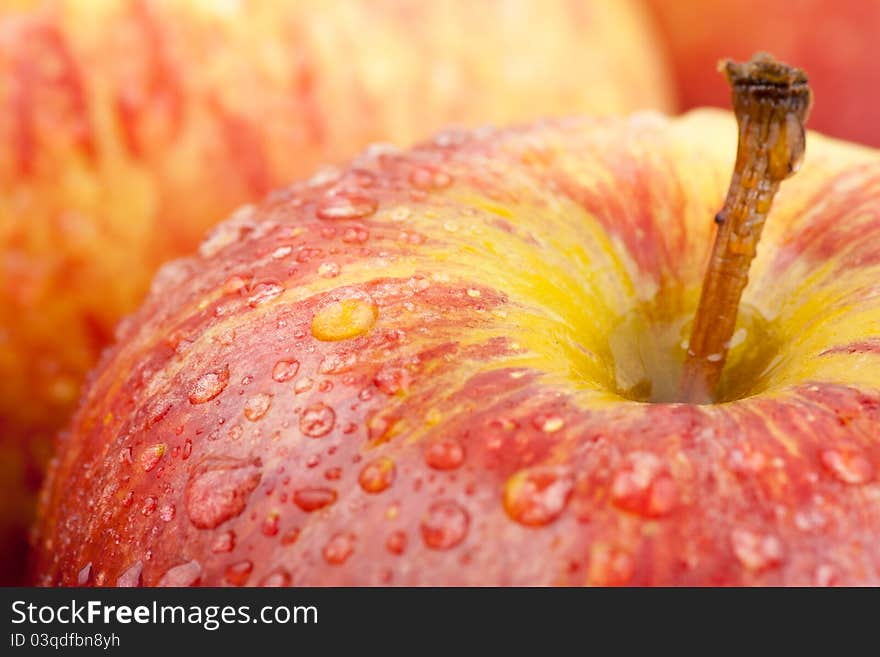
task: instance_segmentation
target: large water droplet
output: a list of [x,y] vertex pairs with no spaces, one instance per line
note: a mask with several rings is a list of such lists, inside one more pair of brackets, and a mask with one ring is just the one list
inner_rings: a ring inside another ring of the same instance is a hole
[[244,414],[247,419],[253,422],[257,421],[263,417],[271,406],[271,396],[266,393],[260,393],[247,400],[244,407]]
[[353,552],[355,547],[355,535],[349,532],[342,532],[333,536],[323,548],[322,553],[325,560],[332,565],[341,565],[348,559]]
[[528,526],[542,526],[550,523],[559,517],[567,505],[574,487],[574,479],[567,467],[555,465],[545,465],[519,471],[508,479],[504,487],[503,502],[507,514],[515,521]]
[[215,398],[227,387],[229,380],[229,371],[227,365],[217,370],[206,373],[200,377],[192,384],[189,394],[189,400],[191,404],[199,404],[207,402]]
[[212,529],[229,519],[238,516],[244,509],[251,494],[260,482],[261,476],[261,469],[254,465],[241,464],[237,466],[220,466],[203,470],[195,475],[188,483],[186,491],[186,502],[188,514],[193,525],[203,529]]
[[731,535],[731,541],[734,554],[744,567],[753,572],[761,572],[778,566],[782,563],[784,555],[784,549],[780,540],[775,536],[768,534],[759,534],[746,529],[735,529]]
[[302,433],[307,436],[314,438],[322,437],[328,434],[332,429],[335,423],[335,410],[320,401],[304,409],[300,418],[299,426]]
[[613,479],[610,491],[612,501],[618,508],[648,517],[660,517],[668,514],[674,510],[678,503],[678,487],[670,475],[664,470],[662,461],[655,455],[649,452],[634,452],[628,456],[626,465],[617,471]]
[[276,382],[282,383],[293,379],[297,374],[300,365],[298,361],[294,360],[279,360],[273,368],[272,377]]
[[320,219],[329,220],[341,220],[363,218],[371,215],[376,212],[378,205],[376,200],[368,196],[352,194],[340,194],[325,199],[317,206],[316,214]]
[[874,469],[872,463],[867,459],[859,448],[854,446],[845,446],[825,449],[820,452],[820,460],[825,469],[837,479],[843,483],[854,485],[864,484],[872,480],[874,476]]
[[337,498],[336,492],[332,489],[316,487],[302,488],[294,492],[293,499],[294,503],[302,510],[308,512],[312,512],[333,504]]
[[469,516],[466,510],[454,501],[439,501],[431,505],[421,524],[421,531],[423,540],[427,547],[437,550],[444,550],[449,549],[461,543],[467,533],[469,525]]
[[372,461],[364,466],[359,475],[359,484],[365,492],[376,494],[386,490],[392,484],[395,474],[395,464],[390,458],[382,457]]
[[196,586],[200,581],[202,570],[201,566],[197,560],[192,560],[188,562],[171,568],[161,577],[157,584],[160,587],[187,587]]
[[429,446],[426,452],[426,462],[430,467],[440,470],[451,470],[460,467],[464,460],[465,456],[465,452],[461,443],[454,439],[445,439],[433,443]]
[[247,559],[230,565],[225,569],[224,576],[226,581],[233,586],[245,586],[253,569],[253,562]]
[[313,317],[311,325],[311,332],[314,337],[323,341],[337,341],[349,339],[365,334],[372,328],[378,318],[378,308],[372,300],[367,298],[351,298],[343,300],[332,302],[317,311]]

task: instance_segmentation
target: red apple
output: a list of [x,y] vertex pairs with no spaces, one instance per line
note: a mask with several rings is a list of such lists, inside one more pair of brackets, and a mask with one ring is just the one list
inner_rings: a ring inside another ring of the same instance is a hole
[[880,111],[880,68],[876,63],[880,55],[880,4],[874,0],[669,0],[649,0],[666,40],[684,109],[709,105],[728,107],[729,93],[721,78],[714,73],[713,66],[722,57],[746,57],[757,50],[768,50],[782,59],[800,63],[810,74],[810,81],[818,96],[826,101],[817,107],[810,119],[811,128],[836,136],[880,147],[880,123],[875,119]]
[[804,168],[779,191],[752,274],[715,405],[673,403],[709,236],[733,165],[737,127],[729,114],[708,109],[670,120],[652,112],[623,118],[558,120],[505,130],[451,131],[409,151],[371,149],[342,171],[287,188],[257,207],[244,208],[212,232],[196,255],[163,267],[143,307],[119,328],[119,341],[103,358],[59,447],[41,501],[35,572],[39,584],[154,585],[880,584],[880,342],[880,159],[877,152],[810,134]]
[[40,480],[49,439],[73,409],[81,380],[110,339],[117,319],[137,306],[160,262],[193,249],[206,229],[237,207],[326,163],[349,157],[374,139],[407,143],[449,123],[507,122],[545,114],[628,111],[640,107],[668,107],[667,83],[654,40],[638,4],[598,0],[522,2],[500,0],[402,3],[396,0],[286,0],[224,1],[188,0],[16,1],[0,10],[0,271],[0,450],[3,456],[0,527],[0,582],[20,569],[20,559],[12,559],[11,535],[19,538],[31,513],[25,492]]

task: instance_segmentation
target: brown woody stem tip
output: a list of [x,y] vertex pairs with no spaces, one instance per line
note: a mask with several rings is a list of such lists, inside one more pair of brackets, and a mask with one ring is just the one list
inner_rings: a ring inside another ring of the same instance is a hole
[[781,182],[796,172],[803,158],[805,147],[804,125],[812,103],[812,93],[803,71],[777,61],[767,54],[759,53],[746,63],[723,61],[718,65],[731,86],[733,107],[739,129],[737,156],[729,189],[722,209],[716,216],[717,232],[690,338],[680,386],[680,400],[691,403],[709,403],[719,382],[736,322],[738,308],[765,221]]

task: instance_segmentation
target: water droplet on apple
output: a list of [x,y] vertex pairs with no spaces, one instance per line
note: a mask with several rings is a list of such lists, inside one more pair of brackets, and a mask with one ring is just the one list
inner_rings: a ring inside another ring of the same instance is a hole
[[219,534],[214,541],[211,548],[212,552],[217,553],[226,553],[230,552],[234,549],[236,542],[236,533],[232,530],[228,530]]
[[294,394],[301,394],[311,389],[314,383],[311,378],[306,377],[297,381],[294,386]]
[[142,505],[141,510],[142,515],[147,516],[151,515],[155,510],[157,508],[158,502],[157,498],[154,496],[147,496],[144,501]]
[[842,483],[853,485],[865,484],[874,478],[874,469],[872,464],[864,455],[860,448],[849,445],[839,447],[824,449],[819,454],[820,460],[825,469]]
[[289,530],[283,534],[280,540],[281,544],[285,546],[291,545],[297,542],[301,532],[300,528],[294,528]]
[[300,365],[298,361],[294,360],[280,360],[273,366],[272,377],[276,382],[283,383],[288,381],[294,378],[298,372]]
[[519,471],[510,477],[504,486],[503,503],[507,514],[515,521],[528,526],[542,526],[550,523],[559,517],[567,505],[574,487],[574,479],[567,467],[555,465],[543,465]]
[[176,509],[175,505],[171,504],[167,504],[162,506],[159,510],[159,515],[160,519],[166,522],[173,520],[176,514]]
[[635,561],[632,555],[626,551],[603,543],[595,543],[591,546],[588,573],[588,582],[595,586],[623,586],[629,583],[635,573]]
[[359,475],[359,483],[362,489],[368,493],[379,493],[389,488],[393,481],[395,474],[395,464],[390,458],[382,457],[372,461],[364,466]]
[[320,219],[329,220],[342,220],[363,218],[372,215],[379,208],[376,200],[365,195],[349,194],[339,194],[324,199],[317,207],[316,214]]
[[679,498],[677,485],[672,477],[664,471],[662,462],[657,456],[649,452],[634,452],[628,455],[625,465],[617,471],[613,478],[610,491],[612,503],[623,510],[648,517],[659,517],[669,514],[677,507]]
[[84,566],[80,569],[77,575],[77,586],[86,586],[92,584],[93,581],[92,576],[92,563],[90,562]]
[[334,427],[336,415],[334,410],[322,402],[318,402],[304,409],[300,418],[299,426],[302,433],[307,436],[314,438],[319,438],[328,434]]
[[242,513],[251,494],[260,482],[262,473],[257,465],[242,464],[235,466],[225,465],[197,472],[189,481],[186,491],[186,502],[188,514],[193,525],[201,529],[212,529],[224,522]]
[[271,396],[266,393],[260,393],[247,400],[244,407],[244,415],[248,420],[253,422],[257,421],[263,417],[271,406]]
[[[353,353],[339,354],[341,353],[329,353],[321,361],[318,368],[319,373],[324,374],[339,374],[344,373],[352,369],[355,365],[357,361],[356,355]],[[322,382],[321,386],[328,386],[332,387],[332,382]]]
[[454,501],[439,501],[431,505],[421,523],[421,530],[423,541],[427,547],[437,550],[447,550],[461,543],[467,534],[469,523],[469,516],[466,510]]
[[158,580],[157,586],[162,587],[187,587],[196,586],[201,579],[202,569],[198,561],[192,560],[188,562],[171,568]]
[[253,569],[253,562],[246,559],[239,562],[227,566],[224,573],[225,580],[230,584],[234,586],[244,586],[247,582]]
[[215,398],[227,387],[229,380],[229,372],[228,367],[224,367],[204,374],[196,380],[190,388],[189,397],[190,403],[194,405],[207,402]]
[[836,574],[834,566],[827,564],[822,564],[817,567],[814,578],[814,585],[818,587],[825,587],[834,586],[837,582]]
[[272,254],[272,259],[282,259],[288,256],[292,251],[292,247],[289,245],[284,245],[277,248]]
[[271,512],[264,520],[261,527],[262,534],[269,537],[278,535],[279,529],[280,514],[276,512]]
[[783,545],[777,537],[770,534],[761,534],[745,529],[735,529],[731,535],[731,541],[734,554],[744,567],[753,572],[761,572],[778,566],[782,563],[784,554]]
[[142,468],[146,472],[152,471],[163,457],[167,449],[167,445],[163,443],[157,443],[157,444],[147,447],[143,452],[140,459]]
[[348,559],[353,552],[355,547],[355,535],[349,532],[342,532],[333,536],[323,548],[322,553],[325,560],[332,565],[341,565]]
[[363,228],[357,227],[351,227],[346,229],[342,237],[343,242],[351,244],[364,244],[369,238],[369,231]]
[[285,289],[283,285],[275,281],[262,281],[255,284],[250,291],[251,292],[247,300],[248,304],[253,308],[266,303],[279,296]]
[[391,366],[383,366],[377,373],[374,378],[374,382],[379,390],[385,394],[391,396],[401,393],[408,389],[410,384],[410,378],[406,369],[401,367]]
[[405,550],[407,542],[406,534],[403,531],[397,530],[388,535],[386,542],[386,548],[391,554],[398,555],[402,554]]
[[560,416],[554,413],[548,414],[542,414],[536,415],[532,423],[535,428],[546,433],[553,433],[563,428],[564,424],[564,419]]
[[431,444],[426,451],[425,458],[427,464],[432,468],[439,470],[452,470],[460,467],[464,460],[465,456],[465,452],[463,447],[460,442],[454,439],[444,439]]
[[332,302],[320,309],[313,317],[311,327],[312,336],[323,341],[337,341],[350,339],[364,334],[372,328],[378,317],[378,308],[371,298],[351,298]]
[[331,489],[318,487],[310,487],[297,490],[294,492],[293,499],[294,503],[302,510],[308,512],[313,512],[333,504],[337,500],[337,495],[335,491]]
[[290,586],[291,578],[287,572],[283,570],[279,570],[269,574],[261,580],[260,585],[262,587],[286,587]]
[[340,275],[340,266],[335,262],[325,262],[318,266],[318,275],[324,278],[334,278]]
[[447,173],[427,167],[419,167],[411,172],[409,179],[410,184],[419,189],[424,190],[437,190],[445,188],[451,185],[453,181],[452,177]]
[[142,577],[143,565],[141,561],[137,561],[120,574],[116,581],[115,586],[120,588],[137,587],[142,586]]

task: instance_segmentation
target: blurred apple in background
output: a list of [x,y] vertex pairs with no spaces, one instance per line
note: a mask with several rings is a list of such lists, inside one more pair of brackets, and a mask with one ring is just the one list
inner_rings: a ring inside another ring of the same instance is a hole
[[673,404],[709,241],[736,155],[737,125],[728,113],[706,109],[672,121],[650,112],[627,119],[572,119],[498,131],[447,132],[407,153],[373,148],[341,172],[289,187],[256,208],[243,209],[213,231],[195,256],[164,266],[145,304],[119,330],[120,342],[106,353],[57,452],[41,504],[36,563],[38,583],[107,585],[504,584],[878,584],[880,429],[880,157],[877,152],[810,134],[803,170],[781,186],[752,273],[716,405]]
[[822,102],[815,109],[810,119],[811,128],[836,136],[880,147],[880,65],[880,2],[874,0],[678,0],[649,0],[667,43],[684,109],[710,105],[728,107],[729,92],[722,78],[715,73],[714,66],[722,57],[746,58],[756,51],[766,50],[782,60],[795,62],[809,73],[811,85]]
[[41,478],[48,438],[69,414],[84,375],[112,335],[115,321],[138,304],[159,262],[193,247],[204,230],[237,206],[377,140],[407,143],[447,123],[482,124],[573,112],[622,112],[644,107],[669,108],[667,80],[647,18],[635,2],[568,1],[406,2],[391,0],[249,1],[75,0],[52,2],[6,1],[0,20],[0,331],[0,453],[2,463],[0,501],[0,581],[9,581],[21,565],[22,529],[31,513],[26,494]]

